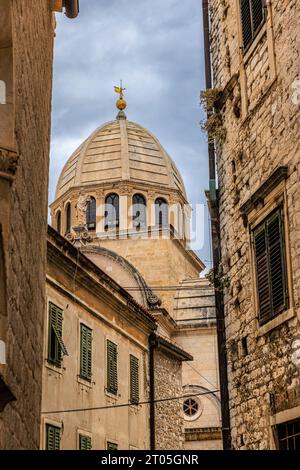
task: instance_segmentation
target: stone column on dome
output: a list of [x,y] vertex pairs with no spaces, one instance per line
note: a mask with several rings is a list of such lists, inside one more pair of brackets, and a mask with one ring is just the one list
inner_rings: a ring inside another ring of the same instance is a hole
[[155,226],[155,204],[156,194],[154,191],[150,191],[148,192],[147,203],[147,208],[148,212],[147,217],[149,227],[150,226]]
[[131,206],[131,192],[129,188],[130,187],[125,186],[120,189],[119,195],[120,197],[120,213],[119,217],[120,217],[119,225],[120,231],[129,229],[131,220],[131,214],[130,210]]
[[100,190],[96,191],[96,234],[105,232],[105,226],[104,228],[105,222],[105,195],[103,190]]

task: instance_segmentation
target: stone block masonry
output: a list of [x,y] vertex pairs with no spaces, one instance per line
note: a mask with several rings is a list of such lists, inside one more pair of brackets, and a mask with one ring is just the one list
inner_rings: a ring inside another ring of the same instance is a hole
[[[210,0],[211,28],[211,45],[214,80],[214,87],[225,90],[227,98],[220,111],[226,132],[225,143],[217,143],[217,155],[220,196],[220,219],[222,262],[224,272],[230,281],[229,287],[225,289],[225,320],[226,326],[232,443],[235,449],[269,449],[275,446],[272,429],[272,424],[277,414],[285,410],[295,409],[300,403],[299,365],[293,359],[293,346],[300,337],[299,319],[300,315],[300,261],[299,254],[300,232],[300,166],[299,137],[300,133],[299,92],[300,62],[299,39],[300,4],[296,1],[268,1],[265,21],[249,49],[244,53],[242,40],[239,2]],[[251,223],[260,219],[267,207],[277,207],[280,193],[282,195],[285,212],[285,233],[289,296],[289,310],[262,328],[259,324],[256,288],[256,278],[251,239]],[[266,196],[256,204],[248,218],[242,216],[241,209],[243,205],[280,166],[287,166],[288,175],[276,197]]]
[[0,415],[0,449],[38,449],[42,378],[42,366],[43,326],[45,306],[45,281],[48,177],[52,72],[53,30],[53,15],[50,9],[50,2],[46,0],[11,0],[14,82],[13,86],[14,102],[14,122],[17,151],[19,155],[18,164],[11,190],[9,243],[6,255],[7,265],[7,364],[4,368],[4,380],[16,398]]

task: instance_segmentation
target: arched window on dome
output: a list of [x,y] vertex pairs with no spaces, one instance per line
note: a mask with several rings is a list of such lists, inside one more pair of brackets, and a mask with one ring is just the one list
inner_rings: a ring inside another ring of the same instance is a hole
[[71,229],[71,205],[69,202],[66,207],[65,213],[66,215],[66,233],[70,233]]
[[156,225],[161,226],[167,226],[169,223],[169,211],[168,204],[166,200],[162,198],[157,198],[155,202],[155,221]]
[[118,227],[119,225],[119,198],[118,194],[114,193],[111,193],[106,197],[105,202],[105,230]]
[[132,201],[133,205],[133,226],[136,228],[142,228],[146,227],[147,223],[146,205],[146,201],[143,195],[139,194],[135,194],[133,197]]
[[56,215],[56,229],[59,234],[61,234],[61,211],[59,210]]
[[86,222],[88,230],[95,230],[96,226],[96,201],[94,197],[90,197],[90,199],[87,204],[86,217]]

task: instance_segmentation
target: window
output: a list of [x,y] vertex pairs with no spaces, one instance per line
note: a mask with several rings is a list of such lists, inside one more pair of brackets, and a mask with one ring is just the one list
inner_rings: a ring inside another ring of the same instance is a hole
[[96,227],[96,201],[94,197],[91,197],[87,204],[86,219],[87,226],[88,230],[94,230]]
[[260,324],[264,324],[287,308],[288,301],[287,288],[287,279],[286,272],[284,231],[283,222],[283,212],[281,206],[276,211],[270,214],[253,232],[253,237],[255,257],[257,291],[258,295],[259,317]]
[[60,450],[61,431],[60,427],[52,426],[54,425],[47,424],[46,427],[46,450]]
[[92,450],[92,441],[90,436],[88,436],[80,434],[79,437],[79,450],[88,451],[88,450]]
[[261,27],[265,21],[265,15],[264,0],[241,0],[241,13],[242,31],[244,52],[248,49],[254,40]]
[[92,370],[92,330],[83,324],[81,324],[80,327],[80,377],[91,382]]
[[130,403],[136,405],[139,403],[139,359],[132,355],[130,355]]
[[114,451],[118,450],[118,444],[111,442],[107,441],[107,450],[112,451]]
[[185,400],[183,404],[183,408],[184,414],[191,418],[192,417],[197,414],[199,410],[199,406],[197,401],[196,400],[192,398],[189,398]]
[[61,211],[58,211],[56,217],[56,229],[59,234],[61,234]]
[[70,233],[71,229],[71,205],[69,202],[66,207],[66,233]]
[[137,228],[146,227],[147,223],[146,208],[146,202],[144,196],[140,194],[135,194],[133,197],[133,226]]
[[300,419],[288,422],[277,425],[278,449],[281,450],[300,450]]
[[167,226],[169,222],[168,203],[162,198],[158,198],[155,202],[155,219],[156,225],[163,226]]
[[62,367],[61,366],[62,355],[69,355],[62,339],[62,330],[63,314],[63,310],[51,302],[49,302],[49,325],[48,348],[48,361],[58,367]]
[[112,394],[117,395],[118,389],[118,381],[117,360],[118,353],[117,350],[117,345],[112,342],[108,340],[107,341],[107,391]]
[[113,193],[109,195],[108,195],[105,200],[105,229],[115,228],[119,226],[119,197],[117,194]]

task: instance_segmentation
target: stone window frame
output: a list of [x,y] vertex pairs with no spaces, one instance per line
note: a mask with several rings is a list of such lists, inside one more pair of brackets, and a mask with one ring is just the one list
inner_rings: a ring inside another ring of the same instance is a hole
[[64,429],[64,425],[63,420],[56,420],[52,418],[44,417],[42,417],[41,422],[40,443],[40,449],[45,450],[46,450],[46,429],[47,425],[50,425],[59,428],[61,433],[60,436],[61,437],[60,442],[62,444],[63,433]]
[[300,419],[300,404],[298,406],[281,411],[269,417],[269,426],[270,446],[270,450],[278,450],[277,443],[277,432],[276,425],[283,424],[296,419]]
[[[110,403],[114,404],[121,398],[119,377],[119,373],[121,369],[120,364],[120,342],[118,341],[117,340],[115,336],[110,334],[111,333],[106,333],[104,336],[103,352],[104,356],[104,372],[105,370],[104,377],[104,392],[107,398],[109,399]],[[107,357],[107,347],[108,341],[112,342],[113,343],[117,346],[117,369],[118,385],[118,389],[117,394],[114,394],[108,391],[107,386],[107,374],[108,370]]]
[[[128,382],[128,402],[130,403],[130,407],[132,410],[139,411],[142,407],[143,406],[139,404],[143,399],[143,384],[144,386],[143,377],[144,372],[143,363],[143,357],[140,351],[136,351],[131,346],[128,352],[128,372],[127,376]],[[135,404],[131,403],[130,396],[131,378],[130,371],[130,357],[133,356],[137,358],[139,362],[139,370],[138,374],[139,384],[139,403]]]
[[92,432],[87,430],[80,427],[77,427],[76,430],[76,449],[79,450],[80,450],[80,436],[85,436],[90,438],[92,442],[93,438],[93,436]]
[[239,52],[239,71],[241,94],[241,113],[243,124],[249,116],[248,91],[246,73],[246,67],[248,62],[255,52],[257,47],[264,35],[266,35],[270,72],[270,81],[256,103],[251,107],[251,111],[257,107],[260,102],[264,99],[268,91],[276,80],[277,75],[274,34],[273,31],[273,20],[272,5],[270,1],[265,4],[267,9],[265,22],[251,45],[244,55],[242,27],[240,0],[236,0],[235,7],[236,17],[240,19],[237,22],[237,32]]
[[[248,213],[248,223],[249,229],[248,234],[250,251],[249,255],[251,275],[252,290],[254,299],[258,336],[262,336],[294,317],[295,315],[293,288],[291,258],[290,245],[288,208],[287,201],[286,184],[285,180],[279,184],[255,207]],[[258,315],[259,309],[259,305],[256,281],[256,267],[253,240],[253,232],[257,226],[267,218],[278,206],[282,206],[283,214],[283,223],[285,242],[285,259],[286,265],[287,287],[289,303],[288,308],[264,324],[260,326]]]
[[65,305],[60,301],[55,298],[55,300],[51,295],[46,295],[46,320],[45,324],[44,345],[44,364],[46,368],[54,372],[59,375],[63,375],[64,371],[66,370],[63,364],[63,360],[60,367],[55,365],[54,363],[49,362],[48,357],[48,342],[49,344],[48,337],[50,324],[49,305],[51,303],[55,304],[56,306],[60,308],[65,312]]

